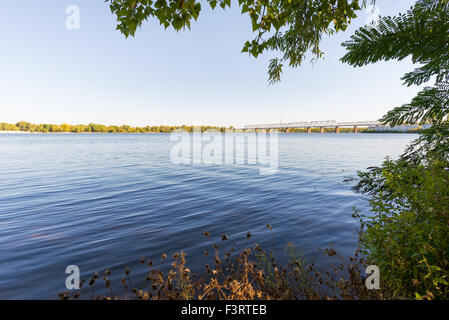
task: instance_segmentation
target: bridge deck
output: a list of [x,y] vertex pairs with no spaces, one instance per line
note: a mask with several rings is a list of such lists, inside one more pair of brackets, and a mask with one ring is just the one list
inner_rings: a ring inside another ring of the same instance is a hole
[[314,128],[318,127],[322,128],[353,127],[363,127],[378,126],[382,124],[378,121],[363,121],[343,122],[339,122],[332,120],[327,121],[315,121],[301,122],[279,123],[266,124],[246,125],[243,129],[278,129],[283,128],[281,129],[294,128]]

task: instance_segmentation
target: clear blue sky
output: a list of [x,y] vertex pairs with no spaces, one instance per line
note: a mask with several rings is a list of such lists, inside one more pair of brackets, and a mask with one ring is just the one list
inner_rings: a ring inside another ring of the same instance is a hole
[[[2,43],[0,54],[0,121],[13,123],[24,120],[36,123],[90,123],[143,125],[180,124],[242,125],[247,124],[286,121],[330,120],[376,120],[391,108],[407,102],[416,94],[418,88],[402,86],[400,77],[413,67],[410,61],[381,63],[355,69],[338,61],[344,54],[341,43],[349,38],[356,28],[364,23],[369,15],[363,12],[347,31],[327,39],[321,44],[326,58],[313,64],[306,63],[298,69],[286,69],[280,84],[269,86],[267,80],[268,55],[257,60],[239,52],[244,42],[253,38],[248,17],[240,14],[236,1],[232,2],[232,9],[212,11],[203,3],[203,11],[191,31],[176,32],[159,26],[155,21],[145,24],[135,38],[125,39],[115,28],[115,19],[104,0],[24,0],[20,1],[2,1],[0,5],[0,36]],[[414,0],[377,0],[381,15],[391,15],[404,11],[413,4]],[[72,4],[80,6],[81,30],[68,30],[65,26],[65,7]]]

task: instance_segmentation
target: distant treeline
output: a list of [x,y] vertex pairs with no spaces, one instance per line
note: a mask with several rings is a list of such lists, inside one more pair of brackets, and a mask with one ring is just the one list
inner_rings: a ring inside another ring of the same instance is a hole
[[[134,127],[128,125],[116,126],[107,126],[99,124],[95,124],[91,123],[87,125],[73,125],[63,124],[59,125],[51,124],[34,124],[23,121],[14,124],[0,123],[0,131],[21,131],[28,132],[51,133],[65,133],[63,132],[72,133],[169,133],[177,129],[182,129],[189,132],[192,132],[194,127],[185,125],[181,126],[156,126]],[[223,132],[227,129],[233,129],[232,125],[230,128],[223,127],[205,126],[201,126],[201,131],[213,129]]]
[[[34,124],[22,121],[15,124],[4,123],[0,123],[0,131],[20,131],[27,132],[50,133],[135,133],[170,133],[178,129],[182,129],[188,132],[193,132],[194,126],[188,126],[184,125],[180,126],[156,126],[134,127],[128,125],[116,126],[106,126],[104,125],[91,123],[87,125],[73,125],[63,124],[59,125],[51,124]],[[411,133],[420,133],[422,128],[418,126],[418,127],[404,131],[397,131],[393,129],[384,131],[378,131],[371,128],[358,128],[358,132],[371,133],[390,133],[394,132]],[[234,129],[233,126],[227,127],[205,126],[201,126],[201,132],[208,130],[215,130],[223,132],[228,129]],[[291,133],[303,133],[307,132],[307,128],[292,128],[288,130]],[[340,133],[353,132],[354,128],[340,128]],[[328,133],[335,132],[335,128],[325,128],[324,132]],[[320,128],[312,128],[312,132],[316,133],[320,132]],[[280,132],[285,132],[286,128],[280,130]]]

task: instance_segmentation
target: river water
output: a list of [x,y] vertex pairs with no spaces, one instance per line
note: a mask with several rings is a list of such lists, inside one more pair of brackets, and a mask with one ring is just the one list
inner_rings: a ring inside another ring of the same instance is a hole
[[[0,299],[56,299],[57,293],[65,290],[66,265],[79,265],[83,279],[95,272],[111,268],[118,275],[126,265],[138,271],[132,274],[138,277],[143,275],[138,266],[140,257],[158,258],[163,253],[170,255],[179,250],[187,251],[187,260],[193,270],[199,270],[211,259],[203,256],[203,250],[220,241],[220,235],[227,234],[229,244],[248,245],[245,235],[249,230],[252,234],[251,243],[256,242],[282,256],[287,243],[291,242],[298,246],[306,257],[316,257],[318,248],[333,243],[340,254],[346,256],[352,254],[357,242],[357,222],[352,217],[353,207],[369,213],[368,201],[350,190],[353,182],[346,180],[354,177],[357,170],[380,164],[386,156],[397,157],[416,135],[405,134],[282,134],[278,136],[278,160],[276,174],[262,175],[256,165],[176,164],[171,161],[170,153],[174,145],[168,134],[0,134]],[[272,232],[267,230],[266,224],[272,225]],[[210,237],[203,236],[204,231],[210,232]]]

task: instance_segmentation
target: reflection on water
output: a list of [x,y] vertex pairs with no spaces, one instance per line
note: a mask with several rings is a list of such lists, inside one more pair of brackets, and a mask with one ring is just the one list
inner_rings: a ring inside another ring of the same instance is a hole
[[[341,254],[350,255],[356,244],[356,222],[351,216],[353,207],[368,211],[367,202],[350,190],[351,182],[342,181],[355,176],[355,171],[380,163],[386,155],[397,157],[414,135],[402,134],[291,134],[279,136],[279,167],[276,175],[260,176],[258,168],[245,165],[233,166],[211,165],[176,165],[171,163],[169,135],[100,134],[84,135],[17,135],[1,134],[0,142],[0,298],[57,298],[57,293],[65,290],[65,266],[72,264],[80,266],[82,277],[109,268],[137,267],[140,256],[159,257],[164,252],[171,253],[182,249],[188,253],[188,262],[196,269],[205,264],[203,249],[216,241],[223,232],[228,235],[228,242],[244,246],[246,232],[251,231],[253,240],[281,255],[288,241],[299,245],[306,256],[314,257],[318,247],[333,243]],[[273,228],[272,236],[264,227],[268,222]],[[206,230],[212,234],[208,239],[201,233]]]

